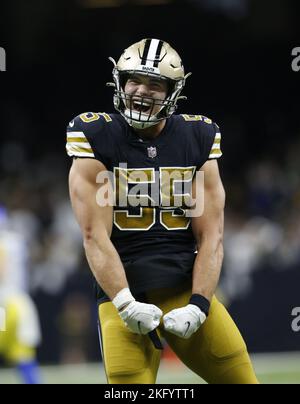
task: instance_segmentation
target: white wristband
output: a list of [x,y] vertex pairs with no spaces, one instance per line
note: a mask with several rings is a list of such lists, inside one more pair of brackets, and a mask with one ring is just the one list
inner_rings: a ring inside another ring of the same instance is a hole
[[112,301],[112,302],[117,309],[118,310],[122,308],[124,306],[132,302],[133,301],[135,301],[135,299],[132,295],[129,289],[130,288],[124,288],[118,293]]

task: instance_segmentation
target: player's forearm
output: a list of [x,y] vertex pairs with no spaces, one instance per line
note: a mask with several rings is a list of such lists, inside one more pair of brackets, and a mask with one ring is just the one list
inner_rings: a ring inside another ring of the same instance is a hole
[[99,240],[91,239],[85,239],[84,244],[85,250],[89,265],[98,283],[111,300],[123,289],[128,287],[128,283],[126,277],[123,265],[118,254],[110,240],[104,242]]
[[193,294],[198,294],[203,296],[211,301],[213,296],[215,292],[219,281],[223,260],[224,254],[222,238],[221,237],[216,240],[210,240],[209,238],[201,243],[201,244],[198,248],[198,254],[194,265],[193,276]]

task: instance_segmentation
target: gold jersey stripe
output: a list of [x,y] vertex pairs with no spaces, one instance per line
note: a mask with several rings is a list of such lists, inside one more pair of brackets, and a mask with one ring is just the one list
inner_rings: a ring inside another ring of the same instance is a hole
[[80,142],[71,142],[73,143],[69,143],[67,144],[71,147],[80,147],[80,148],[88,150],[92,148],[91,147],[89,143],[87,142],[82,143]]
[[71,145],[71,149],[76,152],[83,153],[89,153],[93,154],[93,150],[91,148],[87,147],[86,148],[77,146]]
[[91,157],[95,157],[93,152],[91,148],[87,147],[88,148],[83,148],[78,146],[67,144],[67,146],[66,148],[69,156],[78,156],[87,157],[85,156]]
[[221,133],[219,132],[217,132],[215,136],[214,145],[213,143],[211,151],[209,157],[210,158],[218,158],[222,156],[221,145]]
[[82,142],[77,143],[79,142],[67,142],[67,146],[72,147],[79,148],[87,150],[91,150],[92,152],[92,149],[89,143],[87,141],[85,142],[80,143]]
[[77,137],[84,138],[86,137],[84,133],[81,131],[69,131],[71,132],[67,132],[67,136],[68,138],[73,137]]
[[68,143],[88,143],[86,138],[80,137],[76,138],[76,137],[71,138],[70,136],[68,139]]
[[217,154],[222,153],[220,148],[216,148],[212,149],[210,154]]

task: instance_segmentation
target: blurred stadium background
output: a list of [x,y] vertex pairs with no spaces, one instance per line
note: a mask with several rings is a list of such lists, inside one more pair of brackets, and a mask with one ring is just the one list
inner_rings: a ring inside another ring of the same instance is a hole
[[[300,306],[300,74],[292,71],[292,49],[300,45],[299,2],[295,0],[101,0],[13,0],[1,5],[0,45],[7,52],[7,72],[1,74],[0,204],[9,208],[11,226],[25,238],[30,258],[28,265],[28,286],[39,312],[42,327],[43,341],[39,349],[39,360],[43,367],[44,383],[106,383],[99,361],[96,317],[92,281],[82,250],[81,237],[70,208],[67,185],[68,170],[71,163],[65,153],[65,127],[73,117],[84,111],[112,111],[112,92],[104,86],[111,78],[110,56],[117,58],[128,45],[144,37],[158,37],[170,42],[182,56],[186,69],[194,73],[185,90],[189,100],[180,106],[179,112],[202,114],[213,118],[222,128],[224,156],[220,163],[227,194],[225,249],[226,255],[219,294],[235,319],[246,339],[261,381],[267,383],[300,383],[300,333],[292,330],[292,309]],[[198,379],[186,371],[167,350],[158,382],[197,383]],[[12,370],[0,367],[0,383],[14,383],[18,381]]]

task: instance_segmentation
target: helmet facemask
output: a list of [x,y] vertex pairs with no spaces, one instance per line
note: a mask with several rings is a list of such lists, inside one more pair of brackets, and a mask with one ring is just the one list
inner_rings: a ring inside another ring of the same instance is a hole
[[[141,56],[140,51],[134,53],[138,55],[138,62],[134,63],[129,60],[134,58],[128,57],[129,61],[127,64],[127,58],[124,58],[124,63],[116,63],[113,58],[108,58],[114,63],[113,76],[114,83],[108,83],[108,85],[115,87],[114,100],[114,107],[122,115],[129,125],[137,129],[145,129],[158,124],[161,121],[169,118],[177,110],[177,101],[180,99],[186,99],[186,97],[181,97],[180,95],[185,85],[186,78],[191,74],[184,76],[184,72],[180,77],[169,77],[160,73],[159,68],[148,68],[140,64]],[[125,92],[125,85],[128,79],[132,75],[143,75],[161,80],[167,81],[168,85],[168,93],[164,100],[130,94]],[[160,107],[158,112],[153,113],[157,106]],[[129,51],[140,43],[132,46]],[[165,54],[159,62],[163,61]]]

